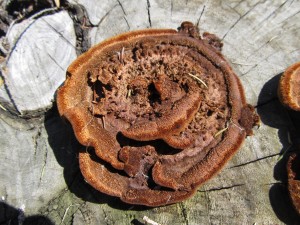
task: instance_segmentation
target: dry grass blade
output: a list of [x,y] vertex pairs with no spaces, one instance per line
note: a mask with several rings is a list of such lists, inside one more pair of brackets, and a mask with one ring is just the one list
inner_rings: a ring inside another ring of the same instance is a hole
[[57,8],[61,7],[60,6],[60,0],[54,0],[54,2]]
[[132,89],[128,89],[127,95],[126,98],[129,98],[130,97],[132,93]]
[[146,216],[144,216],[143,219],[147,224],[154,225],[162,225],[152,220]]
[[4,83],[4,79],[3,81],[2,77],[0,77],[0,88]]
[[63,224],[65,218],[68,212],[71,207],[80,206],[80,204],[72,204],[70,205],[69,205],[65,211],[62,219],[60,224]]
[[202,80],[198,77],[190,73],[187,74],[192,77],[196,80],[202,84],[207,88],[208,88],[207,84]]
[[4,110],[5,111],[7,111],[7,109],[3,106],[0,104],[0,108]]
[[214,138],[215,138],[225,132],[228,128],[228,126],[226,126],[226,127],[217,132],[214,136]]

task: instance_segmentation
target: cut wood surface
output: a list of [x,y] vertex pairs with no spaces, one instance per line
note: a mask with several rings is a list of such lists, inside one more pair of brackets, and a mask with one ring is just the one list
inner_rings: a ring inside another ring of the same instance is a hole
[[[288,112],[279,102],[277,96],[277,86],[280,74],[290,65],[300,60],[300,0],[266,0],[262,1],[238,0],[205,0],[145,0],[141,1],[127,0],[70,0],[68,5],[64,5],[59,9],[53,9],[11,23],[6,35],[1,41],[0,50],[8,43],[7,52],[1,63],[0,100],[0,224],[15,221],[23,222],[38,221],[47,224],[145,224],[144,216],[160,224],[300,224],[300,219],[292,207],[287,193],[285,164],[288,153],[280,157],[282,151],[291,150],[288,134],[293,121]],[[207,31],[216,34],[224,42],[223,53],[242,82],[248,102],[255,106],[262,120],[260,128],[254,131],[254,136],[248,137],[239,151],[219,174],[199,188],[195,196],[181,203],[157,208],[148,208],[124,204],[120,200],[97,192],[84,181],[78,166],[77,150],[81,147],[76,140],[71,127],[59,117],[55,103],[55,92],[65,79],[65,72],[68,66],[84,49],[112,36],[131,30],[150,28],[176,28],[185,20],[196,23],[201,32]]]

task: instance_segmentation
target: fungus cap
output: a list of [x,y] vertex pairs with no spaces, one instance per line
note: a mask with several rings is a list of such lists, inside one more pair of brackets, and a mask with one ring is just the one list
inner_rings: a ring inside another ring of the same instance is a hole
[[300,62],[298,62],[288,67],[281,77],[279,83],[278,92],[279,100],[280,100],[282,104],[291,109],[298,111],[300,111]]
[[216,174],[239,148],[246,136],[252,134],[252,127],[258,124],[259,119],[252,106],[246,103],[242,86],[237,76],[221,53],[222,43],[215,35],[207,33],[201,37],[198,28],[189,22],[183,22],[178,31],[170,29],[150,29],[125,33],[109,39],[97,45],[76,59],[68,68],[66,81],[58,91],[57,104],[61,115],[70,121],[77,138],[82,145],[89,146],[89,151],[79,152],[80,169],[87,182],[101,192],[118,197],[126,203],[154,206],[165,205],[181,201],[194,194],[198,186]]
[[287,164],[288,180],[288,187],[290,198],[292,202],[295,209],[298,213],[300,216],[300,178],[299,180],[300,174],[300,157],[299,153],[297,154],[295,153],[290,156]]

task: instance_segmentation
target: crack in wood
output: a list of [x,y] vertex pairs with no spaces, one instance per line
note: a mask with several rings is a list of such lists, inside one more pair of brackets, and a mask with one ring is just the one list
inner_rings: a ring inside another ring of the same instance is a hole
[[38,140],[41,136],[41,126],[39,126],[37,132],[37,133],[33,138],[34,152],[34,158],[36,157],[38,146]]
[[173,0],[171,0],[171,18],[173,15]]
[[150,0],[147,0],[147,6],[148,18],[149,26],[152,27],[151,16],[150,9],[151,5],[150,4]]
[[125,15],[123,18],[125,21],[127,25],[128,29],[129,30],[130,30],[130,26],[126,17]]
[[[263,63],[266,64],[266,61],[268,64],[268,59],[272,56],[278,52],[272,52],[272,53],[268,55],[262,59],[257,63],[256,63],[248,70],[239,76],[240,77],[242,77],[246,75],[259,65]],[[253,54],[249,55],[251,56],[247,56],[249,57],[253,56]],[[284,71],[279,72],[281,73]]]
[[47,54],[52,61],[63,71],[65,71],[64,67],[63,69],[62,67],[56,60],[55,58],[51,56],[52,55],[47,52]]
[[280,154],[281,153],[277,153],[273,154],[266,156],[250,161],[236,165],[228,168],[229,169],[237,168],[240,167],[248,165],[254,163],[259,162],[259,161],[275,157],[275,156],[279,156]]
[[[286,1],[282,3],[279,7],[274,10],[263,20],[256,25],[254,26],[257,27],[261,28],[263,27],[262,23],[266,22],[270,18],[275,14],[276,14],[276,12],[282,8],[288,1],[289,0],[286,0]],[[254,35],[256,33],[255,31]]]
[[232,189],[236,187],[239,187],[247,185],[244,183],[240,184],[237,184],[229,186],[222,187],[218,187],[205,190],[199,190],[196,192],[205,193],[215,191],[220,191],[225,190]]
[[241,0],[241,1],[237,3],[238,4],[234,6],[234,10],[235,9],[239,6],[241,6],[239,5],[246,1],[248,0]]
[[43,18],[40,19],[47,24],[51,29],[59,35],[59,37],[63,38],[62,39],[76,50],[76,46],[73,45],[64,35],[53,26],[47,21]]
[[117,0],[117,1],[123,12],[126,17],[127,15],[121,2],[119,1],[121,0]]
[[179,205],[180,211],[183,217],[185,225],[189,225],[189,222],[187,213],[187,209],[182,201],[181,203],[180,201]]
[[110,222],[112,221],[110,221],[106,212],[104,209],[105,208],[101,208],[103,213],[104,219],[104,220],[106,223],[106,225],[110,225]]
[[[277,25],[279,25],[293,17],[299,14],[300,12],[300,10],[298,10],[298,11],[293,14],[292,14],[288,17],[286,18]],[[275,29],[275,28],[274,27],[274,29]]]
[[245,58],[247,58],[252,56],[256,53],[262,50],[262,48],[263,48],[273,41],[275,39],[279,36],[277,35],[274,36],[264,43],[257,48],[253,50],[255,51],[252,51],[250,55]]
[[199,17],[196,23],[196,26],[199,27],[200,21],[204,13],[206,6],[207,5],[204,5],[201,12]]
[[[209,192],[205,190],[206,191],[203,191],[205,198],[205,206],[207,211],[207,215],[209,224],[211,224],[210,216],[211,212],[210,214],[211,210],[210,205],[211,200],[210,202]],[[200,190],[196,191],[199,192],[199,191]]]
[[28,25],[28,26],[24,28],[24,29],[20,34],[15,41],[13,47],[12,45],[6,59],[6,62],[8,62],[10,58],[12,53],[15,49],[18,43],[22,38],[23,36],[26,32],[34,23],[38,21],[38,19],[45,15],[51,15],[60,11],[56,9],[58,8],[50,8],[41,11],[35,14],[28,18],[25,18],[27,17],[17,20],[13,21],[10,25],[10,29],[6,32],[9,33],[12,28],[15,24],[20,22],[24,19],[31,20],[31,21]]
[[241,16],[240,16],[236,22],[230,26],[228,30],[224,35],[221,40],[223,41],[226,37],[233,29],[239,22],[243,20],[243,18],[247,16],[260,2],[257,2],[256,4],[245,13]]
[[118,6],[119,6],[119,4],[115,4],[117,5],[114,5],[111,9],[107,11],[105,15],[101,18],[99,22],[96,26],[99,27],[106,18],[106,16],[107,18],[109,14]]
[[44,155],[43,165],[41,171],[39,182],[39,186],[40,185],[44,174],[47,162],[48,156],[48,148],[46,147]]

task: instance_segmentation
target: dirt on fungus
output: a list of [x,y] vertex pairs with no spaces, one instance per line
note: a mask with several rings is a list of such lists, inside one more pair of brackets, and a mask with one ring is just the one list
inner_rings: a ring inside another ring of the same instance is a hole
[[201,36],[197,27],[189,22],[183,22],[178,32],[174,30],[145,30],[126,33],[102,42],[81,56],[69,67],[65,84],[58,92],[58,105],[60,113],[70,121],[78,140],[84,145],[92,147],[88,152],[79,152],[80,168],[86,180],[96,189],[107,194],[119,197],[127,203],[154,206],[165,205],[181,201],[192,195],[200,184],[206,181],[222,168],[222,167],[239,148],[246,136],[252,134],[252,127],[258,124],[259,119],[252,106],[246,103],[242,87],[237,77],[221,54],[222,43],[215,35],[207,33]]

